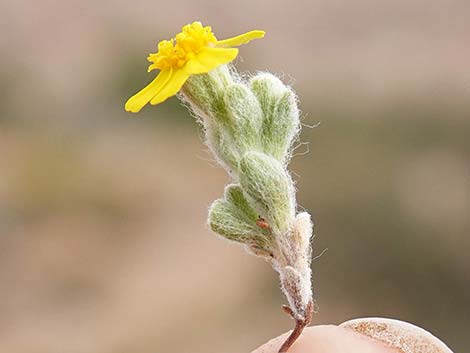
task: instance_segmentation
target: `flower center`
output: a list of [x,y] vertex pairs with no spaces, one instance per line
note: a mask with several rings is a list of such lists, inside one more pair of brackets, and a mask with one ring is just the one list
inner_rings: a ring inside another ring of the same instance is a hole
[[165,70],[179,68],[185,65],[187,61],[196,55],[202,48],[215,44],[218,41],[212,31],[210,26],[203,27],[200,22],[194,22],[191,24],[186,25],[182,28],[182,32],[176,35],[176,39],[166,40],[161,41],[158,45],[158,49],[157,53],[153,53],[148,56],[148,61],[154,63],[149,66],[148,72],[155,69]]

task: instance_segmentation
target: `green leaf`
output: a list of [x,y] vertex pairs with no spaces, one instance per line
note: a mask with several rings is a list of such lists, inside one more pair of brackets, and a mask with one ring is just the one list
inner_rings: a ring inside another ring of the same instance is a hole
[[288,231],[291,225],[295,215],[295,203],[294,190],[291,178],[281,163],[277,160],[265,154],[258,152],[248,152],[241,158],[239,166],[239,173],[240,183],[244,191],[256,202],[257,208],[273,229],[282,233]]

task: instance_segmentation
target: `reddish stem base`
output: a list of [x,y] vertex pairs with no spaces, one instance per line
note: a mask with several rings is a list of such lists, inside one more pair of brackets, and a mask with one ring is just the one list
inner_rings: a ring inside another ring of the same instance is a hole
[[294,329],[279,349],[278,353],[286,353],[289,349],[295,342],[299,338],[305,327],[311,323],[313,314],[313,303],[309,302],[306,312],[306,316],[304,320],[295,319],[292,311],[288,306],[283,306],[283,310],[291,316],[295,321],[295,325]]

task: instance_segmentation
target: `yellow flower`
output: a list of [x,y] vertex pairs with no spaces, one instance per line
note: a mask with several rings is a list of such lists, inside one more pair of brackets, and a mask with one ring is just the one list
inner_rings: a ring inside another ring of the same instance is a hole
[[129,99],[125,105],[125,111],[138,112],[149,102],[153,105],[159,104],[172,96],[176,95],[190,75],[206,73],[221,65],[233,61],[238,54],[238,49],[232,47],[247,43],[254,39],[264,37],[265,32],[256,30],[223,40],[217,40],[210,26],[203,27],[202,22],[194,22],[183,27],[181,33],[177,34],[174,39],[161,41],[158,45],[158,52],[148,55],[148,61],[152,63],[147,70],[159,69],[160,71],[156,78],[147,86]]

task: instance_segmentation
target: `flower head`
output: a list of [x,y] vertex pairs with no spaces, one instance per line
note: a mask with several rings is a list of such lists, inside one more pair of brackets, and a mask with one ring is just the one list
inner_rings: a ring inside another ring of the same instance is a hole
[[183,27],[181,33],[177,34],[174,39],[161,41],[158,45],[158,51],[149,55],[148,60],[151,64],[148,69],[149,72],[155,69],[161,70],[156,78],[147,86],[129,99],[125,106],[126,111],[138,112],[149,102],[153,105],[159,104],[168,98],[177,94],[190,75],[206,73],[221,65],[226,64],[234,60],[238,54],[238,49],[232,47],[247,43],[254,39],[263,37],[265,32],[256,30],[223,40],[217,40],[210,26],[204,26],[199,22],[194,22]]

